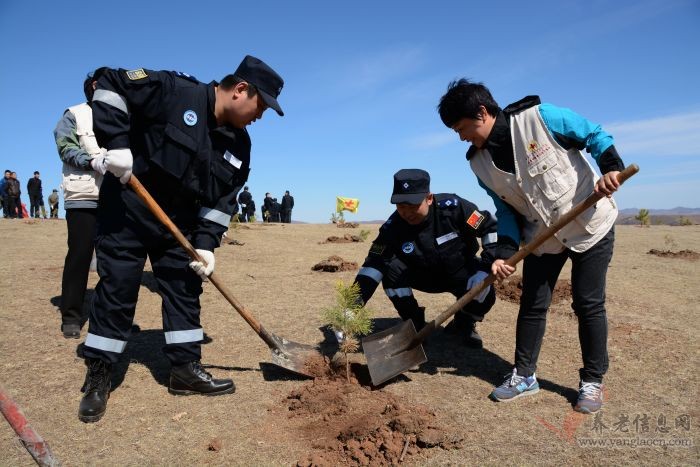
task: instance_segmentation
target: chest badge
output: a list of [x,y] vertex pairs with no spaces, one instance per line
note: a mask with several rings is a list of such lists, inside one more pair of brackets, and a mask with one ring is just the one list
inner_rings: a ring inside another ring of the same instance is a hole
[[411,242],[407,242],[402,245],[402,249],[403,253],[407,254],[411,254],[414,250],[415,249],[415,245]]
[[189,126],[193,126],[197,123],[198,119],[196,112],[192,110],[187,110],[183,115],[183,119],[185,124]]

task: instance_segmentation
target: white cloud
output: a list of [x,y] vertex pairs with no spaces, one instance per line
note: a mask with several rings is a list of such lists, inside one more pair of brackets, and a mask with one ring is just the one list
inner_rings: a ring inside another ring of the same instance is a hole
[[690,112],[681,114],[670,115],[652,119],[613,123],[604,125],[603,128],[612,135],[621,154],[631,154],[665,156],[700,156],[700,112]]

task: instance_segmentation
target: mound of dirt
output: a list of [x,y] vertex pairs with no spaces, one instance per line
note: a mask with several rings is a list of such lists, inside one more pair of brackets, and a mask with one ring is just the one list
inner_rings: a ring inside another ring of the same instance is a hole
[[700,253],[696,252],[692,250],[682,250],[677,252],[673,252],[669,250],[664,250],[650,249],[647,254],[668,258],[673,258],[684,259],[694,261],[700,259]]
[[358,269],[358,265],[356,262],[352,262],[346,261],[342,258],[335,255],[331,255],[327,260],[323,260],[312,267],[312,270],[317,271],[330,272],[349,271],[353,271]]
[[359,223],[353,222],[343,222],[345,223],[340,223],[336,224],[338,228],[355,228],[359,227]]
[[403,402],[396,396],[382,390],[370,390],[354,382],[348,382],[342,377],[318,378],[291,392],[284,402],[291,428],[301,434],[300,438],[309,440],[308,454],[298,461],[297,466],[309,467],[313,466],[358,465],[394,465],[418,455],[429,455],[430,449],[458,449],[462,447],[463,439],[448,434],[448,430],[440,425],[434,412],[422,405]]
[[227,240],[225,243],[229,245],[241,246],[245,245],[245,243],[239,242],[240,241],[233,239],[229,239],[231,240]]
[[334,236],[330,236],[324,241],[318,244],[333,243],[344,243],[363,242],[362,238],[357,235],[346,234],[342,237]]
[[[499,299],[513,303],[519,303],[522,291],[522,277],[518,275],[513,275],[500,282],[494,282],[497,296]],[[572,297],[571,292],[571,284],[570,280],[558,280],[553,291],[551,304],[557,304],[563,302],[570,302]]]

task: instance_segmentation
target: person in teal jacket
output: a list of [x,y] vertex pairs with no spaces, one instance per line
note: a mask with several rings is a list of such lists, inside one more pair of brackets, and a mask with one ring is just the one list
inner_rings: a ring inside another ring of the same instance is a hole
[[[504,261],[515,253],[522,242],[528,242],[594,191],[607,195],[593,207],[583,213],[523,261],[523,287],[516,329],[515,366],[503,384],[492,391],[491,398],[497,401],[507,401],[537,393],[539,388],[535,372],[546,324],[546,316],[554,286],[567,258],[572,262],[572,307],[577,317],[583,364],[575,410],[584,413],[594,413],[603,406],[603,377],[608,368],[606,311],[605,306],[606,272],[613,253],[614,235],[613,225],[617,215],[617,208],[611,195],[619,186],[616,176],[625,167],[613,143],[613,138],[599,126],[568,109],[541,103],[538,96],[529,96],[501,110],[486,86],[463,79],[449,83],[447,92],[440,100],[438,111],[444,124],[455,131],[462,141],[470,142],[467,159],[480,184],[494,200],[498,222],[498,245],[491,271],[501,280],[516,271]],[[599,176],[582,153],[583,148],[590,153],[603,176]]]

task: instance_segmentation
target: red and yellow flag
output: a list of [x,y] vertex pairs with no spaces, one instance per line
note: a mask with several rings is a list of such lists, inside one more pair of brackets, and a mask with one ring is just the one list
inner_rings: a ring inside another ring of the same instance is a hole
[[336,210],[339,214],[342,211],[348,211],[356,213],[359,206],[359,199],[353,198],[349,198],[337,196],[336,199]]

